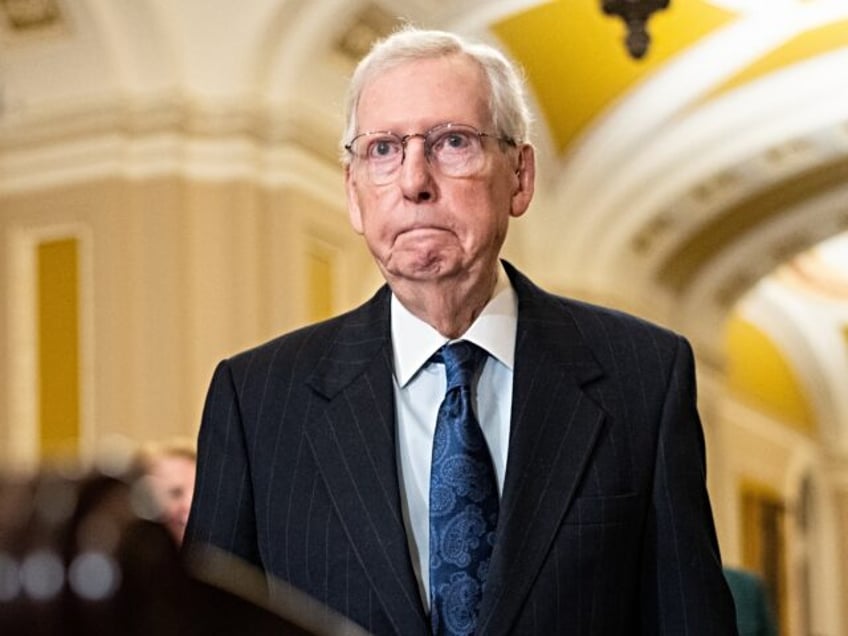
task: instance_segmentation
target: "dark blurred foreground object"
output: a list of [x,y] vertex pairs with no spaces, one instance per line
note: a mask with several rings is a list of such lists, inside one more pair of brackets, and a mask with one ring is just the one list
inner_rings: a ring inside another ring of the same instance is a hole
[[778,632],[768,593],[762,579],[754,573],[740,569],[725,567],[724,572],[733,596],[736,607],[737,626],[740,636],[777,636]]
[[[310,599],[293,598],[280,612],[263,601],[264,578],[242,564],[211,555],[198,555],[184,563],[176,544],[164,526],[150,519],[155,512],[147,492],[132,482],[98,473],[76,478],[44,473],[30,479],[0,478],[0,634],[28,636],[170,635],[249,634],[253,635],[362,634],[361,630],[320,607]],[[236,585],[243,582],[246,596],[236,593]],[[225,573],[224,588],[215,579]]]

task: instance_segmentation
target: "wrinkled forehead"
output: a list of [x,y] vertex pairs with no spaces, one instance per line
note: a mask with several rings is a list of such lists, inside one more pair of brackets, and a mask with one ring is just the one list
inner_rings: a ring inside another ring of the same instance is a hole
[[488,124],[491,120],[491,89],[485,72],[479,63],[471,57],[461,53],[414,59],[399,60],[376,70],[366,79],[359,97],[356,114],[361,126],[373,118],[380,119],[386,117],[432,118],[434,123],[451,121],[479,125]]

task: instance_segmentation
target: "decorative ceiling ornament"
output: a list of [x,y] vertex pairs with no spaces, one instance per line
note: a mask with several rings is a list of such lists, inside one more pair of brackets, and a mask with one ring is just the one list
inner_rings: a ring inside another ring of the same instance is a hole
[[624,22],[627,28],[627,33],[625,41],[629,54],[636,59],[641,59],[647,51],[650,41],[650,36],[647,30],[647,21],[654,12],[668,7],[670,0],[602,0],[602,8],[605,14],[619,16]]

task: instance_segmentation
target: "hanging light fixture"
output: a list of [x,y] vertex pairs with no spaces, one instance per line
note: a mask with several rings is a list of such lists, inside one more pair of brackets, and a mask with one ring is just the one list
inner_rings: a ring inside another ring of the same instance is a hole
[[642,58],[647,51],[650,41],[650,36],[647,30],[647,22],[650,16],[656,11],[666,9],[669,4],[669,0],[602,0],[602,8],[605,14],[619,16],[624,22],[627,28],[627,34],[625,38],[626,47],[631,56],[636,59]]

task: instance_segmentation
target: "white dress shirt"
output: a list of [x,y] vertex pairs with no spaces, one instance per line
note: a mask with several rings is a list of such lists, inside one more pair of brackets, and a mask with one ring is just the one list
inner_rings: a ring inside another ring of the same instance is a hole
[[[393,294],[391,301],[391,322],[394,370],[393,376],[397,427],[397,448],[403,517],[407,532],[409,548],[425,607],[429,608],[429,492],[431,453],[438,410],[447,390],[444,364],[427,364],[432,355],[449,340],[428,324],[413,316]],[[518,305],[517,297],[501,265],[493,296],[474,322],[460,338],[474,343],[489,353],[474,393],[475,410],[492,457],[500,494],[502,496],[508,449]]]

